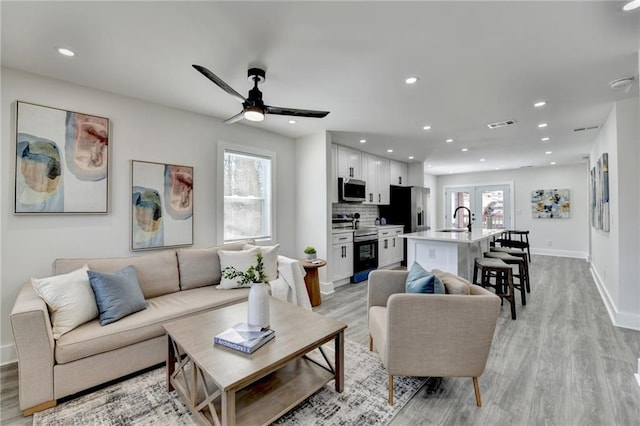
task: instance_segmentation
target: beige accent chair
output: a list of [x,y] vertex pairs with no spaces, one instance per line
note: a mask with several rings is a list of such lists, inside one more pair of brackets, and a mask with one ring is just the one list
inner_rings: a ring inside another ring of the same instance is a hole
[[369,275],[368,290],[368,320],[370,336],[370,349],[377,352],[389,375],[388,393],[389,405],[393,405],[393,376],[440,377],[473,377],[477,407],[482,407],[479,385],[477,378],[483,374],[492,342],[501,302],[498,296],[455,275],[437,270],[431,271],[442,280],[448,294],[405,294],[405,282],[409,271],[385,270],[376,270]]

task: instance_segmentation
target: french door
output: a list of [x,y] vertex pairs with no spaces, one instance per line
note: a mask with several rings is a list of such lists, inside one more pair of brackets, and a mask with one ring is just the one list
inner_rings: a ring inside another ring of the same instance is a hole
[[[511,227],[512,220],[511,215],[512,205],[510,184],[452,187],[445,187],[445,227],[462,228],[467,227],[470,219],[473,230],[488,229],[507,229]],[[469,211],[471,214],[469,219]]]

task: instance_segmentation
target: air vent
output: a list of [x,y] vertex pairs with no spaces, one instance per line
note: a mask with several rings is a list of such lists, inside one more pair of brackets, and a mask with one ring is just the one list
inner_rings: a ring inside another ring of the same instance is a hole
[[487,125],[490,129],[494,129],[502,127],[510,126],[516,124],[516,121],[514,120],[506,120],[504,121],[492,123],[487,124]]
[[585,127],[579,128],[574,129],[574,132],[578,132],[582,131],[598,129],[596,128],[600,127],[596,125],[596,126]]
[[519,167],[521,168],[531,168],[534,166],[530,165],[526,165],[524,166]]

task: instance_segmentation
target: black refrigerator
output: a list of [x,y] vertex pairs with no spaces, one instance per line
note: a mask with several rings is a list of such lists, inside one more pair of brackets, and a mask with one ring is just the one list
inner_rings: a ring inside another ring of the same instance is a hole
[[[423,231],[430,229],[428,225],[429,221],[430,189],[416,186],[396,186],[392,185],[390,188],[390,205],[379,205],[379,213],[381,218],[385,218],[387,225],[404,225],[404,233]],[[406,238],[405,240],[405,252],[406,254]],[[406,260],[402,264],[406,264]]]

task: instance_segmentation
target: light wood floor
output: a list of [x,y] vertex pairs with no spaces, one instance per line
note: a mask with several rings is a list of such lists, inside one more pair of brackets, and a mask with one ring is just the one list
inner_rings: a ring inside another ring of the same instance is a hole
[[[471,378],[443,378],[437,390],[423,388],[401,411],[391,425],[640,425],[640,389],[634,378],[640,353],[640,332],[613,327],[588,270],[588,264],[583,260],[535,255],[531,265],[532,289],[525,308],[517,304],[517,320],[511,321],[508,304],[502,307],[486,372],[479,379],[483,402],[483,408],[476,408]],[[368,346],[368,334],[366,320],[366,282],[339,287],[333,294],[323,296],[323,303],[313,311],[347,322],[346,340]],[[31,417],[23,418],[18,409],[16,365],[0,368],[1,414],[0,423],[10,425],[31,425]],[[387,389],[370,389],[386,394]]]

